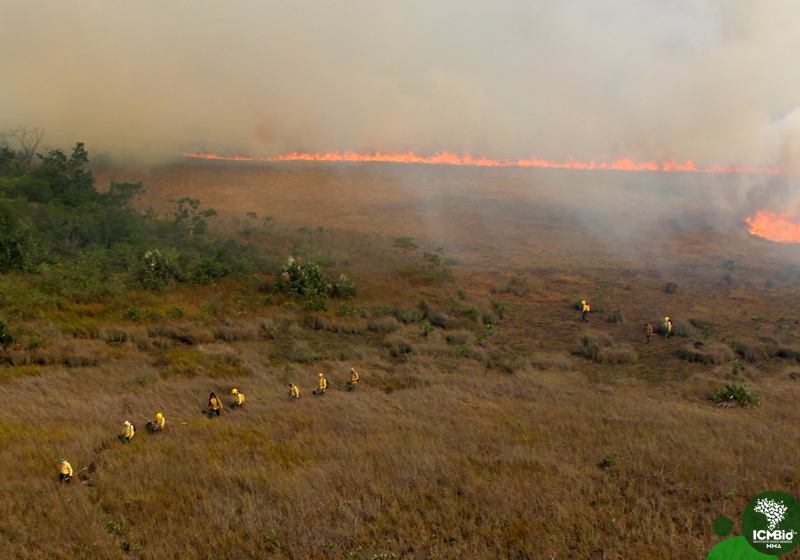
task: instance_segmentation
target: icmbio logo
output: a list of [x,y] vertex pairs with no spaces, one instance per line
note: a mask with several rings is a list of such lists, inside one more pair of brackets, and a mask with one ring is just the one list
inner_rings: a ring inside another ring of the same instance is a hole
[[762,553],[775,556],[791,552],[800,542],[800,504],[792,495],[782,492],[771,491],[760,494],[750,501],[743,512],[742,525],[744,536],[753,548]]

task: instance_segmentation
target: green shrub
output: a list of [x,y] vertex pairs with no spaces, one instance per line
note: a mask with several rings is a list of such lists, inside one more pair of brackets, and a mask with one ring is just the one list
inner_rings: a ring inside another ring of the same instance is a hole
[[317,296],[325,296],[327,293],[327,282],[319,266],[309,263],[304,262],[299,259],[290,258],[282,269],[275,285],[275,289],[281,292],[304,298],[311,298]]
[[214,283],[231,274],[231,268],[215,259],[207,258],[201,260],[189,270],[188,279],[193,283],[203,285]]
[[478,308],[474,306],[468,306],[470,307],[462,308],[460,311],[461,314],[467,317],[474,322],[478,322],[481,318],[481,314]]
[[612,467],[618,463],[618,459],[622,457],[621,453],[614,451],[612,451],[605,454],[603,458],[598,462],[598,467],[604,469]]
[[356,295],[357,287],[355,283],[350,281],[346,275],[342,274],[333,284],[330,290],[330,296],[336,298],[352,297]]
[[9,327],[8,320],[0,318],[0,348],[5,349],[6,346],[14,341],[14,336]]
[[328,309],[328,302],[327,298],[323,295],[316,295],[318,296],[311,297],[307,299],[303,302],[303,309],[310,311],[323,311]]
[[748,408],[760,405],[760,397],[754,392],[750,390],[746,384],[733,383],[727,384],[722,388],[715,390],[712,395],[711,400],[721,406],[740,406],[743,408]]
[[169,284],[173,284],[179,280],[179,272],[178,267],[171,256],[163,253],[157,249],[146,252],[142,260],[142,265],[136,274],[136,279],[141,283],[144,288],[151,289],[159,289]]

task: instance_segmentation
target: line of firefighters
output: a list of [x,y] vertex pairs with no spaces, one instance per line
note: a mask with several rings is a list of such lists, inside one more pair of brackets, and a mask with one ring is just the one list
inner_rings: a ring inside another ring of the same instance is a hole
[[[214,416],[220,416],[223,405],[221,399],[213,392],[209,395],[208,408],[202,412],[210,418]],[[59,481],[68,482],[74,475],[73,468],[67,460],[62,458],[59,463]],[[147,422],[147,431],[151,433],[158,433],[165,429],[166,421],[162,413],[158,411],[155,422]],[[135,427],[130,421],[125,420],[123,432],[118,438],[124,443],[129,443],[136,433]],[[312,394],[323,396],[328,387],[328,382],[323,373],[319,373],[317,389],[311,392]],[[234,397],[232,408],[243,408],[245,403],[245,395],[235,387],[231,392]],[[352,367],[350,373],[350,380],[347,386],[347,391],[354,391],[360,379],[359,373]],[[300,390],[297,384],[289,382],[289,398],[292,403],[300,396]],[[186,421],[180,423],[186,425]]]
[[[212,392],[209,397],[207,412],[208,417],[219,416],[223,405],[221,400]],[[156,421],[147,423],[148,431],[156,433],[165,429],[166,421],[160,411],[156,416]],[[73,470],[70,464],[64,459],[60,460],[60,478],[62,482],[69,481],[73,474]],[[123,434],[119,436],[120,440],[126,443],[131,441],[135,434],[135,428],[132,423],[125,420]],[[328,387],[328,382],[323,373],[319,373],[317,389],[311,392],[316,395],[323,395]],[[235,387],[232,391],[235,400],[232,406],[236,408],[244,407],[245,395]],[[350,380],[347,386],[347,391],[353,391],[361,378],[355,369],[351,368]],[[300,397],[300,387],[293,382],[289,382],[289,398],[292,402]],[[661,331],[667,339],[673,328],[672,320],[668,316],[662,322]],[[580,308],[582,322],[588,322],[588,314],[591,310],[590,305],[582,299]],[[649,321],[644,327],[642,331],[648,344],[655,329]]]
[[[664,335],[665,339],[668,338],[671,333],[673,327],[673,323],[669,316],[665,316],[661,324],[661,331]],[[591,310],[591,306],[583,299],[580,306],[581,314],[581,322],[588,322],[588,314]],[[650,337],[654,334],[654,329],[651,322],[647,322],[642,331],[645,337],[646,343],[650,343]]]

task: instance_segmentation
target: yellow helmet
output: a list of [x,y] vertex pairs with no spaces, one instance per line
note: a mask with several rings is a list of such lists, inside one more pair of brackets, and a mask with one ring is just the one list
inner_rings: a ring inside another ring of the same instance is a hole
[[235,388],[233,389],[232,390],[232,394],[235,394],[239,391]]
[[584,300],[581,301],[582,304],[586,304],[586,301]]
[[163,418],[163,414],[159,412],[158,414],[157,412],[156,418],[159,419]]
[[668,317],[669,316],[665,317],[665,321],[669,321],[671,319]]

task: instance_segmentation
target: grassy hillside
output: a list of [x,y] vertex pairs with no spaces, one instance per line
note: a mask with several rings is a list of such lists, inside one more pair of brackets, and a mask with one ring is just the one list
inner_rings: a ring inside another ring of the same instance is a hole
[[[737,521],[749,499],[764,489],[798,494],[800,479],[800,366],[797,249],[750,238],[711,203],[720,186],[701,182],[702,197],[682,177],[649,179],[650,174],[575,174],[357,166],[228,167],[208,165],[141,172],[113,170],[96,174],[100,181],[141,181],[148,191],[140,205],[164,213],[168,197],[195,196],[220,212],[205,241],[179,238],[174,247],[192,257],[175,262],[189,271],[198,266],[216,235],[233,240],[248,267],[205,282],[188,274],[154,288],[136,282],[136,266],[109,268],[101,283],[72,272],[90,264],[79,261],[5,273],[0,285],[9,341],[1,355],[0,412],[0,549],[8,558],[426,558],[702,558],[718,540],[710,526],[720,514]],[[331,280],[345,273],[358,286],[356,296],[311,301],[279,291],[280,267],[291,254],[319,264]],[[759,408],[721,407],[710,400],[714,390],[736,381],[761,396]],[[230,405],[233,386],[247,394],[246,407],[209,420],[201,413],[212,390]],[[669,315],[675,322],[674,336],[643,342],[642,325]],[[82,472],[67,486],[56,481],[61,456]],[[169,430],[149,437],[143,426],[163,411]],[[412,235],[421,247],[404,255],[392,246],[396,237]],[[140,430],[129,446],[116,440],[126,418]],[[311,395],[320,371],[332,385],[325,397]],[[344,390],[351,366],[363,376],[356,392]],[[574,304],[584,298],[593,305],[588,326]],[[303,396],[289,403],[287,382],[299,383]],[[729,379],[734,358],[743,363],[741,377]]]

